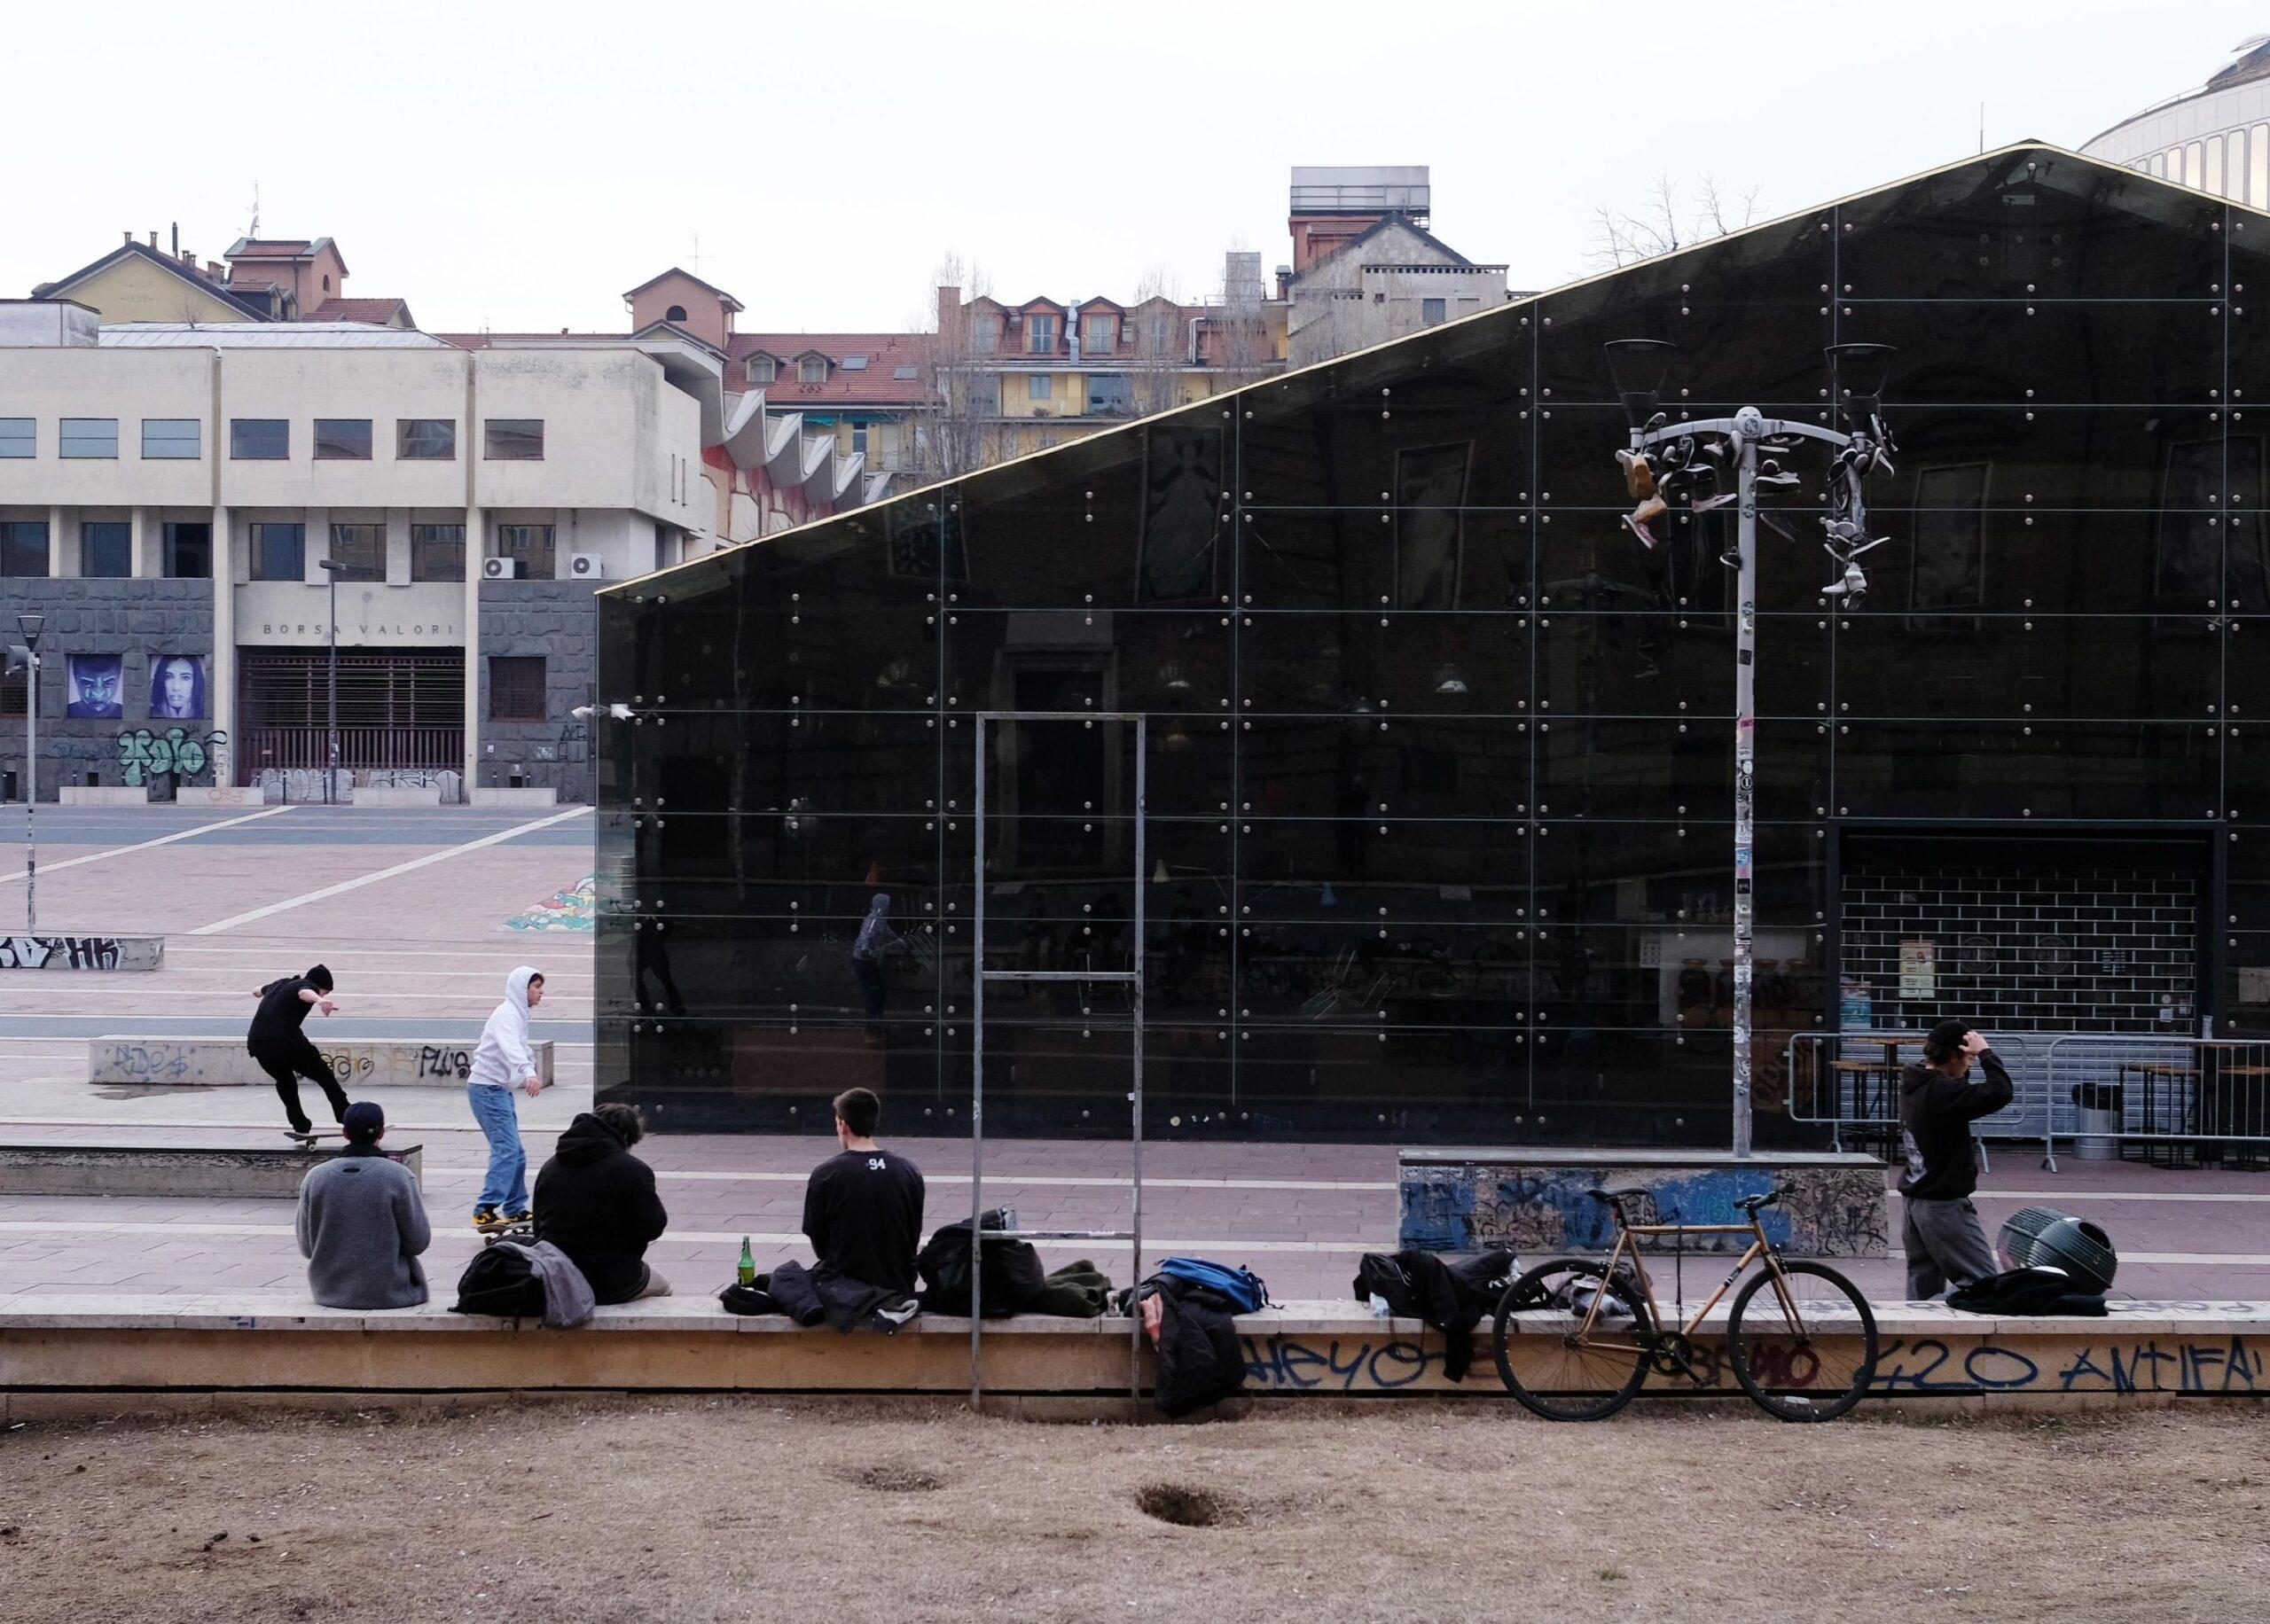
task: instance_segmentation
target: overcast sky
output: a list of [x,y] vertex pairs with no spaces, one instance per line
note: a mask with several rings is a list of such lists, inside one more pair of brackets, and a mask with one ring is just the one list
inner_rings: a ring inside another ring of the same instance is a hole
[[744,301],[743,330],[903,329],[920,320],[935,267],[950,250],[982,268],[997,297],[1127,295],[1155,269],[1187,298],[1215,292],[1225,247],[1258,249],[1265,269],[1288,259],[1286,188],[1293,164],[1430,164],[1436,232],[1473,259],[1507,262],[1515,287],[1546,287],[1588,272],[1598,206],[1641,202],[1658,172],[1757,191],[1760,217],[1801,208],[1953,160],[1989,144],[2033,137],[2075,147],[2135,110],[2203,82],[2244,35],[2270,27],[2270,7],[2196,0],[2163,8],[2121,0],[1822,4],[1425,7],[1317,0],[1295,4],[835,4],[450,0],[262,13],[122,0],[91,27],[63,6],[19,7],[7,26],[10,160],[0,171],[0,295],[18,295],[154,228],[214,258],[249,223],[256,183],[262,234],[336,238],[361,295],[401,294],[428,330],[619,329],[622,291],[678,262]]

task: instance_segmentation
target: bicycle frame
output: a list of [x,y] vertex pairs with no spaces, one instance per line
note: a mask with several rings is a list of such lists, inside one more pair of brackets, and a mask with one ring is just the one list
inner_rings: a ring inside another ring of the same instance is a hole
[[[1748,1223],[1698,1225],[1633,1225],[1626,1223],[1617,1210],[1618,1239],[1603,1265],[1603,1279],[1614,1279],[1620,1261],[1631,1257],[1652,1323],[1659,1332],[1663,1323],[1649,1275],[1634,1238],[1649,1235],[1749,1234],[1753,1239],[1724,1280],[1681,1326],[1677,1334],[1691,1339],[1702,1322],[1751,1264],[1763,1260],[1793,1332],[1800,1336],[1807,1335],[1802,1316],[1786,1284],[1776,1257],[1754,1213]],[[1575,1335],[1578,1345],[1620,1352],[1647,1353],[1652,1350],[1637,1343],[1623,1344],[1595,1339],[1593,1331],[1610,1293],[1601,1290],[1595,1296]]]

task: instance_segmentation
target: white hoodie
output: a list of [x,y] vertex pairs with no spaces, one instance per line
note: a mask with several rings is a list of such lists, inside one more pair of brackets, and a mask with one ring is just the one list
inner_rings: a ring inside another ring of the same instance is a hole
[[528,989],[530,980],[540,973],[532,966],[516,967],[507,978],[506,996],[488,1019],[471,1062],[470,1083],[512,1089],[537,1073],[528,1039]]

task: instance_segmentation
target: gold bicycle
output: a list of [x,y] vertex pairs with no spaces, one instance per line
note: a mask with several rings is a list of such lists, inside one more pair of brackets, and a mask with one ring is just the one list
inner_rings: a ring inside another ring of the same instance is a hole
[[[1757,1213],[1781,1200],[1780,1191],[1738,1199],[1745,1223],[1694,1225],[1632,1222],[1624,1203],[1648,1195],[1643,1190],[1593,1190],[1588,1193],[1611,1208],[1618,1236],[1605,1262],[1565,1257],[1530,1269],[1509,1284],[1499,1303],[1492,1344],[1500,1377],[1517,1401],[1543,1418],[1574,1421],[1604,1418],[1629,1402],[1650,1371],[1702,1388],[1716,1386],[1717,1361],[1694,1339],[1703,1320],[1754,1262],[1764,1265],[1734,1294],[1723,1332],[1724,1358],[1744,1392],[1768,1413],[1790,1421],[1826,1421],[1845,1414],[1866,1393],[1873,1377],[1879,1347],[1874,1316],[1865,1298],[1844,1276],[1819,1261],[1785,1261],[1766,1236]],[[1746,1233],[1752,1238],[1733,1269],[1694,1314],[1667,1330],[1638,1245],[1640,1238]]]

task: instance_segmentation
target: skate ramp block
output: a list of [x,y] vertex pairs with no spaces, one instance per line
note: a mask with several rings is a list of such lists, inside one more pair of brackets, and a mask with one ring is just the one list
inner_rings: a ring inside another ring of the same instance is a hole
[[202,808],[230,808],[255,807],[280,803],[282,797],[281,785],[270,783],[264,785],[238,785],[181,786],[175,792],[177,806]]
[[442,806],[443,802],[441,786],[437,785],[358,785],[352,790],[350,802],[359,808],[394,808]]
[[150,803],[149,787],[145,785],[67,785],[59,789],[59,804],[64,806],[98,807],[145,806]]
[[[310,1145],[114,1145],[0,1141],[0,1194],[13,1196],[200,1197],[207,1198],[293,1198],[309,1170],[343,1153],[343,1142],[333,1136]],[[407,1167],[422,1189],[422,1145],[387,1145],[387,1156]]]
[[162,964],[165,937],[81,932],[52,934],[0,934],[0,971],[27,970],[99,972],[107,971],[154,972]]
[[[144,1086],[271,1086],[239,1037],[145,1037],[105,1036],[90,1041],[89,1082]],[[351,1094],[368,1087],[459,1087],[468,1079],[476,1042],[472,1041],[356,1040],[315,1043],[339,1083]],[[532,1040],[529,1045],[540,1077],[548,1087],[554,1080],[554,1042],[551,1040]]]
[[[1747,1223],[1734,1200],[1779,1189],[1782,1200],[1760,1213],[1767,1238],[1792,1257],[1882,1257],[1889,1251],[1889,1222],[1885,1166],[1879,1159],[1860,1153],[1760,1152],[1739,1159],[1728,1152],[1523,1146],[1507,1148],[1409,1148],[1398,1152],[1401,1248],[1454,1253],[1499,1245],[1540,1256],[1564,1251],[1605,1253],[1614,1243],[1614,1216],[1588,1193],[1596,1187],[1645,1189],[1652,1198],[1653,1214],[1631,1214],[1635,1222],[1695,1224]],[[1751,1242],[1746,1232],[1685,1237],[1687,1252],[1738,1254]],[[1647,1238],[1649,1251],[1671,1251],[1671,1238]]]

